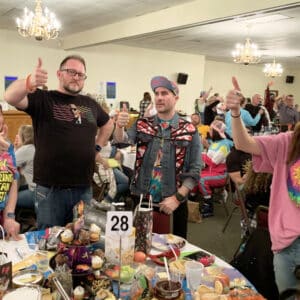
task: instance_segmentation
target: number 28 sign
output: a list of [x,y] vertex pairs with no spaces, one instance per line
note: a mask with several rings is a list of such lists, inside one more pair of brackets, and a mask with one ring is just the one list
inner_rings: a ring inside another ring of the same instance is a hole
[[132,219],[133,219],[131,211],[108,211],[107,214],[107,218],[106,229],[105,234],[110,236],[114,235],[115,236],[120,236],[124,237],[130,235],[132,231]]

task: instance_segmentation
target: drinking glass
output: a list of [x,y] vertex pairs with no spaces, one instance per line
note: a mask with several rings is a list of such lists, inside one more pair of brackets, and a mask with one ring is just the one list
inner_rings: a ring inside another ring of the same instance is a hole
[[186,275],[187,285],[188,287],[192,292],[196,290],[201,283],[204,269],[204,265],[202,263],[195,261],[187,261],[185,264]]
[[40,250],[35,252],[37,253],[35,254],[36,258],[36,263],[38,271],[42,272],[43,273],[47,271],[49,267],[48,251],[42,251]]

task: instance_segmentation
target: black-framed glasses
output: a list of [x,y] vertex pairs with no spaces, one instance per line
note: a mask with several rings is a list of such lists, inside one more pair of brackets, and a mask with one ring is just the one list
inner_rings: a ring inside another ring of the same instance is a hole
[[71,77],[76,77],[74,76],[78,75],[78,77],[80,80],[84,80],[88,77],[87,76],[85,73],[77,72],[76,70],[72,69],[62,69],[59,71],[64,71],[68,73],[68,75],[73,76]]

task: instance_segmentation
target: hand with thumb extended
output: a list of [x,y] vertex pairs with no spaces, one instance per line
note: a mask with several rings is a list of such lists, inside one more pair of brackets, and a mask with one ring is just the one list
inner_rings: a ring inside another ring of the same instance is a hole
[[129,117],[128,108],[126,104],[124,102],[121,110],[118,115],[117,119],[117,123],[118,127],[122,128],[126,126],[127,125],[129,121]]
[[30,77],[30,85],[33,89],[34,88],[46,85],[47,83],[48,78],[48,74],[47,71],[42,68],[42,59],[40,58],[38,58],[38,62],[36,67]]
[[127,103],[123,103],[122,108],[123,113],[124,112],[128,112],[128,108],[126,104]]

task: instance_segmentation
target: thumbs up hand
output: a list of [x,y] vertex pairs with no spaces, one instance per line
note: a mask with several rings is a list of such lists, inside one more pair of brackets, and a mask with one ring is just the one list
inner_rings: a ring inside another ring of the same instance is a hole
[[38,63],[35,69],[31,75],[30,78],[30,84],[31,88],[35,88],[46,85],[48,77],[48,75],[47,71],[42,68],[42,59],[40,58],[38,58]]
[[118,126],[118,127],[122,128],[126,126],[128,124],[129,120],[129,116],[128,109],[125,103],[124,102],[121,110],[118,115],[116,123]]

